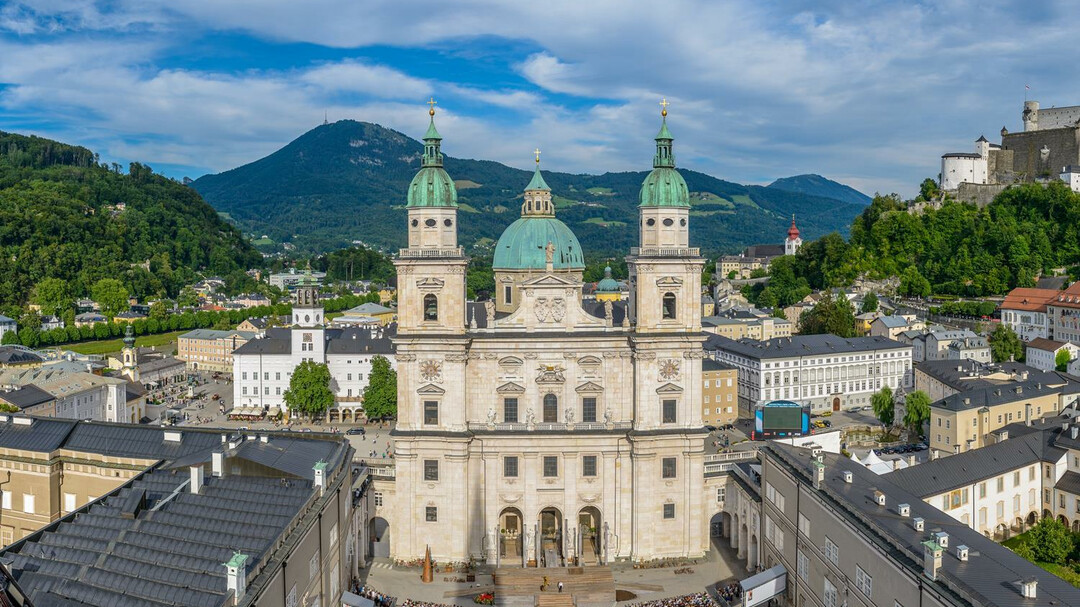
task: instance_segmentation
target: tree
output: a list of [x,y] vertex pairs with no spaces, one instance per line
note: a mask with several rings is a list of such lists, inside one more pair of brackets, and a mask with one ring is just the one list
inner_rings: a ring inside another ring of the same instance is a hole
[[835,296],[826,296],[813,308],[802,313],[799,320],[799,333],[804,335],[811,334],[832,334],[842,337],[852,337],[855,332],[855,322],[854,313],[850,302],[844,294],[840,293]]
[[60,314],[73,306],[73,300],[69,285],[66,281],[56,278],[46,278],[36,284],[31,294],[30,301],[41,307],[41,312],[46,315],[55,315]]
[[164,301],[159,300],[151,304],[149,310],[149,318],[159,321],[166,319],[169,314],[169,310]]
[[177,304],[181,307],[195,307],[198,303],[198,294],[189,286],[182,288],[177,299]]
[[331,375],[326,364],[312,361],[304,361],[294,369],[289,386],[284,395],[284,401],[291,411],[298,412],[312,418],[322,415],[334,403],[334,395],[330,388]]
[[1004,324],[998,324],[989,336],[989,343],[991,350],[992,358],[994,362],[1002,362],[1012,360],[1019,361],[1023,360],[1024,350],[1024,346],[1015,332],[1008,326]]
[[94,301],[99,304],[102,314],[110,318],[129,308],[128,293],[122,282],[116,279],[105,278],[95,282],[91,290],[91,295]]
[[1066,349],[1062,349],[1055,355],[1055,361],[1056,371],[1065,372],[1067,371],[1068,363],[1071,362],[1071,353]]
[[905,426],[912,432],[917,435],[921,435],[924,423],[930,418],[930,398],[926,393],[920,390],[916,390],[906,395],[905,400],[905,413],[903,421]]
[[372,357],[372,369],[369,375],[369,381],[363,392],[365,414],[369,420],[389,416],[393,417],[397,415],[397,374],[386,357],[379,355]]
[[861,307],[861,313],[867,313],[876,312],[879,307],[879,301],[877,295],[873,292],[869,292],[864,298]]
[[876,417],[887,427],[893,426],[895,415],[895,404],[893,398],[893,393],[890,387],[885,385],[871,397],[871,404]]
[[1040,520],[1029,532],[1028,543],[1032,548],[1032,552],[1035,560],[1059,565],[1064,564],[1066,559],[1071,553],[1073,549],[1073,542],[1068,528],[1058,520],[1051,517]]
[[920,190],[919,199],[925,201],[933,200],[939,196],[940,192],[938,184],[933,178],[926,178],[920,185]]
[[915,266],[909,266],[902,272],[898,293],[902,295],[913,297],[924,297],[930,295],[931,291],[931,286],[929,281],[923,277]]

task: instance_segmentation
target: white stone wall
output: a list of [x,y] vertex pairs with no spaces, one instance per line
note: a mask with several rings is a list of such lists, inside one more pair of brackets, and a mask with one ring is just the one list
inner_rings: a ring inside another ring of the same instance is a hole
[[[1080,192],[1080,171],[1070,171],[1061,173],[1061,178],[1070,188],[1074,192]],[[0,332],[0,336],[2,336],[2,332]]]
[[233,354],[233,402],[235,407],[282,407],[286,409],[283,396],[288,387],[292,372],[299,363],[299,358],[291,354],[275,355],[247,354]]
[[951,156],[947,155],[942,158],[941,173],[941,186],[943,190],[956,190],[961,183],[970,183],[983,184],[987,183],[987,157]]
[[1001,321],[1015,331],[1022,341],[1029,341],[1036,338],[1048,338],[1048,318],[1046,312],[1001,309]]
[[1018,520],[1026,521],[1029,513],[1036,512],[1041,519],[1043,497],[1042,493],[1044,471],[1039,463],[1019,467],[1001,475],[986,479],[923,499],[929,504],[941,510],[974,530],[992,534],[1001,529],[1001,525],[1008,527],[1016,526]]

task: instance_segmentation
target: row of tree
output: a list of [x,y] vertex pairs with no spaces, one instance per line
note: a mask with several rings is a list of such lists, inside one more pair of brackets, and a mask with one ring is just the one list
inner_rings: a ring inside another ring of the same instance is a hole
[[[331,386],[332,376],[326,364],[312,361],[304,361],[293,370],[289,387],[282,397],[290,410],[310,419],[319,419],[334,404],[334,394]],[[369,375],[369,381],[363,392],[363,405],[366,417],[372,419],[392,418],[397,416],[397,376],[388,359],[380,354],[372,358],[372,369]]]

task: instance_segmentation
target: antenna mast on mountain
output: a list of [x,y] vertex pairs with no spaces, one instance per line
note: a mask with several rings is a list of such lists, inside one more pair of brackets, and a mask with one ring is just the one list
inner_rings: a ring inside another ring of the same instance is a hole
[[328,124],[328,114],[326,110],[324,110],[324,119],[323,126],[329,125]]

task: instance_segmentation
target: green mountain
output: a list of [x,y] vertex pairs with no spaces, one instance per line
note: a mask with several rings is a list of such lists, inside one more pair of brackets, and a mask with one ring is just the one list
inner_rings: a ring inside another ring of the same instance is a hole
[[133,162],[127,175],[120,172],[120,165],[104,166],[92,151],[42,138],[0,132],[0,308],[10,312],[27,301],[34,286],[46,278],[60,279],[68,288],[67,297],[88,296],[92,284],[105,277],[123,281],[129,293],[138,296],[160,295],[176,296],[181,287],[196,279],[196,270],[224,276],[234,275],[262,262],[259,253],[191,188],[153,173],[150,168]]
[[[355,240],[384,249],[394,249],[405,244],[405,191],[420,163],[422,143],[373,123],[341,121],[315,128],[269,156],[229,171],[199,178],[191,184],[207,201],[245,231],[278,242],[291,242],[304,250],[323,251],[339,248]],[[692,241],[711,253],[736,251],[752,243],[781,243],[794,213],[804,236],[812,237],[846,228],[863,207],[830,199],[772,188],[734,184],[698,172],[681,169],[692,194]],[[622,254],[637,241],[637,196],[646,171],[587,175],[544,171],[544,177],[553,190],[558,216],[573,229],[588,254]],[[491,247],[506,226],[519,217],[523,190],[531,173],[490,161],[446,158],[444,166],[459,188],[461,242],[479,252]],[[442,149],[453,151],[454,141],[448,138]]]
[[806,174],[778,179],[766,187],[787,191],[799,193],[826,198],[830,198],[861,207],[867,206],[872,202],[872,198],[846,185],[836,182],[815,174]]

